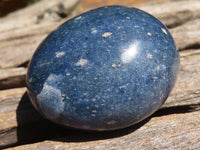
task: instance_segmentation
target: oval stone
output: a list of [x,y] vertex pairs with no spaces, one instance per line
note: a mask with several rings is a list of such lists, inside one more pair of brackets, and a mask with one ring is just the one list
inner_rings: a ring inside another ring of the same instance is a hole
[[138,9],[121,6],[108,6],[89,11],[67,21],[50,34],[40,45],[33,56],[28,69],[27,80],[28,93],[33,104],[38,111],[44,116],[50,120],[62,125],[80,129],[95,130],[111,130],[123,128],[135,124],[151,115],[163,104],[169,95],[174,85],[179,67],[179,53],[172,37],[168,30],[159,20],[147,13]]

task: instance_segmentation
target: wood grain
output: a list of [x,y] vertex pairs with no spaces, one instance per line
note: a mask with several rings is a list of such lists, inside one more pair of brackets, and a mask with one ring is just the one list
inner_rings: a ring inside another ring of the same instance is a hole
[[144,4],[137,6],[136,7],[141,9],[155,16],[159,19],[167,26],[170,28],[180,26],[178,25],[184,24],[189,21],[191,21],[200,18],[200,1],[198,0],[189,0],[191,1],[185,0],[171,0],[169,1],[164,3],[160,3]]
[[51,23],[44,23],[46,24],[38,25],[34,25],[29,27],[6,31],[1,33],[0,36],[0,68],[16,67],[21,65],[27,62],[31,57],[39,44],[45,37],[48,33],[57,27],[59,23],[55,23],[49,24]]
[[0,34],[1,32],[2,31],[11,30],[13,29],[26,27],[31,25],[40,23],[41,22],[47,22],[45,21],[52,22],[58,21],[63,18],[61,17],[64,16],[68,16],[72,15],[73,17],[73,13],[72,13],[74,9],[79,2],[79,0],[39,0],[41,1],[34,4],[9,14],[6,17],[0,18],[0,23],[1,21],[0,28]]
[[[136,7],[145,11],[155,16],[161,20],[164,24],[170,28],[178,26],[187,22],[195,19],[200,18],[200,1],[198,0],[189,0],[191,1],[185,0],[181,0],[177,1],[171,0],[142,0],[138,1],[134,0],[123,0],[125,1],[113,0],[108,1],[102,0],[92,0],[94,1],[86,0],[82,0],[79,6],[78,7],[78,13],[81,13],[95,8],[100,7],[107,5],[124,5],[132,7]],[[149,3],[142,4],[138,5],[135,4],[137,3],[141,3],[145,1],[149,1]],[[167,1],[165,2],[163,4],[163,1]]]
[[25,77],[27,70],[27,69],[23,67],[18,67],[20,68],[14,68],[0,69],[0,90],[3,89],[13,88],[20,87],[24,87],[25,85]]
[[175,86],[171,94],[165,104],[155,113],[150,117],[136,125],[120,130],[108,132],[96,132],[82,131],[68,128],[64,128],[49,121],[44,119],[35,109],[31,103],[26,92],[25,83],[25,77],[27,69],[27,65],[36,48],[43,39],[53,30],[69,18],[66,18],[59,21],[42,21],[37,24],[30,24],[21,28],[23,23],[15,27],[11,25],[13,27],[0,28],[0,149],[4,148],[20,150],[36,150],[51,149],[61,150],[65,149],[74,150],[86,150],[95,149],[99,150],[106,149],[123,149],[127,150],[138,149],[146,150],[153,149],[200,149],[200,71],[200,1],[196,0],[186,1],[183,0],[179,1],[170,1],[163,3],[155,3],[140,5],[137,7],[149,12],[157,17],[169,27],[177,45],[181,51],[180,54],[181,61],[179,75]]
[[190,49],[192,50],[181,51],[180,54],[180,69],[179,74],[177,80],[177,82],[172,92],[173,93],[181,92],[183,93],[190,90],[195,91],[195,90],[200,88],[200,84],[197,83],[200,83],[200,49]]
[[[135,130],[134,127],[126,129],[126,131],[116,131],[110,134],[117,135],[121,132],[125,132],[125,135],[117,137],[106,139],[106,137],[93,141],[84,141],[88,136],[98,137],[98,133],[94,134],[88,134],[88,135],[84,133],[76,134],[69,138],[62,138],[51,140],[47,140],[37,143],[20,146],[10,149],[19,150],[34,150],[51,149],[62,150],[66,149],[71,150],[88,150],[93,149],[97,150],[110,149],[128,149],[126,150],[139,149],[145,150],[154,149],[186,149],[184,150],[193,149],[199,149],[200,145],[200,140],[199,136],[200,132],[200,111],[195,111],[195,112],[166,115],[152,118],[146,124]],[[79,137],[80,141],[74,141],[74,139]],[[102,136],[106,134],[108,135],[110,133],[99,134]],[[84,138],[82,142],[80,138]],[[127,132],[131,132],[128,135]]]
[[155,2],[166,1],[168,0],[122,0],[124,1],[120,0],[111,0],[107,1],[103,0],[82,0],[79,5],[77,11],[77,13],[82,13],[86,11],[100,7],[111,5],[119,5],[132,6],[138,4],[150,2]]
[[174,38],[179,49],[183,50],[184,49],[199,48],[200,46],[200,19],[196,19],[188,22],[182,25],[177,27],[170,30]]

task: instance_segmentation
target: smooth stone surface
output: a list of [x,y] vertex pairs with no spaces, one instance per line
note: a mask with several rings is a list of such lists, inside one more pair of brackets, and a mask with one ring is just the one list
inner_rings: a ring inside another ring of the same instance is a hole
[[134,124],[144,119],[153,113],[164,103],[173,87],[175,82],[179,65],[179,56],[178,51],[168,30],[162,23],[152,16],[138,9],[121,6],[110,6],[93,10],[80,15],[66,22],[48,36],[38,48],[32,59],[28,70],[27,79],[28,92],[32,102],[39,112],[41,112],[46,118],[63,125],[81,129],[96,130],[111,130],[123,128]]

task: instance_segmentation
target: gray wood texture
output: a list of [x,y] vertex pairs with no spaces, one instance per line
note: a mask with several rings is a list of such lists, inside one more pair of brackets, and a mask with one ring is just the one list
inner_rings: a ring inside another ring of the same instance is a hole
[[171,32],[180,51],[180,58],[181,62],[179,74],[176,84],[171,94],[165,104],[155,113],[150,117],[136,125],[120,130],[108,132],[92,132],[76,130],[68,128],[61,127],[43,118],[33,107],[27,95],[25,85],[25,79],[28,63],[37,46],[45,38],[44,37],[67,19],[61,19],[58,21],[43,21],[38,24],[30,24],[27,26],[12,28],[0,28],[0,148],[22,150],[41,150],[45,149],[52,150],[61,150],[65,149],[72,150],[116,150],[121,149],[126,150],[145,149],[143,150],[160,149],[182,149],[180,150],[200,149],[200,1],[196,0],[189,1],[170,1],[159,3],[144,4],[137,7],[149,12],[157,17],[169,27]]

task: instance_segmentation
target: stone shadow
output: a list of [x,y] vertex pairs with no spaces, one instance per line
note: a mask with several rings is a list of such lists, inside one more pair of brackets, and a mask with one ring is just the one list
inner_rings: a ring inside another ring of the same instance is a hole
[[18,106],[17,111],[17,122],[18,126],[17,129],[17,136],[18,140],[17,145],[28,144],[29,144],[46,140],[52,140],[70,142],[76,142],[91,141],[119,137],[133,132],[142,126],[150,120],[150,118],[148,118],[141,122],[137,124],[124,129],[120,129],[120,130],[97,132],[93,131],[81,130],[70,128],[65,127],[55,124],[54,123],[43,118],[36,110],[33,106],[28,97],[27,92],[23,95],[23,96]]
[[193,109],[200,108],[200,104],[187,105],[181,106],[177,106],[159,109],[158,111],[151,116],[139,123],[135,125],[123,129],[111,131],[106,131],[100,132],[81,130],[71,128],[67,128],[53,123],[52,122],[45,119],[38,113],[31,103],[27,94],[28,93],[25,93],[22,98],[18,106],[17,111],[17,121],[18,125],[17,130],[17,142],[15,145],[29,144],[46,140],[60,141],[67,142],[79,142],[90,141],[106,139],[118,137],[126,135],[131,133],[135,131],[148,122],[152,117],[156,117],[165,115],[182,113],[191,112]]

